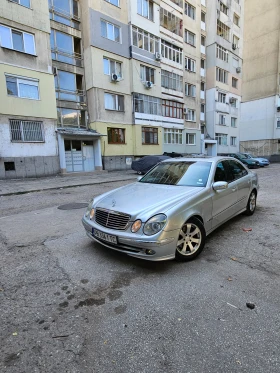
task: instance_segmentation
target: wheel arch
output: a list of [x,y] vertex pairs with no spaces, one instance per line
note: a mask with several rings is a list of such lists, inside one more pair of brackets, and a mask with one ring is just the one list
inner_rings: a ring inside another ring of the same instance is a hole
[[204,227],[204,222],[202,217],[201,216],[196,214],[197,215],[193,215],[188,218],[188,220],[192,218],[195,218],[199,220],[203,225]]

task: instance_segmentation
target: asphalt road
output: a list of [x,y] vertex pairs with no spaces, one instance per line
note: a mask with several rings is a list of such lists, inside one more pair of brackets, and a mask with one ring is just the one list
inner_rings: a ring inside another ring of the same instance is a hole
[[[257,211],[252,217],[238,216],[209,236],[203,253],[195,261],[188,263],[167,262],[153,263],[137,260],[92,243],[86,236],[80,223],[84,209],[60,210],[58,206],[69,203],[86,203],[93,196],[125,184],[121,182],[41,192],[0,198],[0,243],[1,261],[0,284],[0,373],[51,373],[156,373],[169,372],[173,373],[280,372],[280,300],[279,296],[280,254],[280,165],[272,165],[267,168],[258,170],[261,188],[259,193]],[[253,302],[256,307],[252,310],[246,306],[246,302]],[[249,233],[242,228],[253,228]]]

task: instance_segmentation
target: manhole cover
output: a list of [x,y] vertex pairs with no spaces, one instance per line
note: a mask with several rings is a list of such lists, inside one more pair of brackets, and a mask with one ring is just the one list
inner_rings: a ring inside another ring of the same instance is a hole
[[58,206],[58,209],[62,210],[66,210],[79,209],[85,208],[89,205],[86,203],[68,203],[70,204],[66,204],[64,205]]

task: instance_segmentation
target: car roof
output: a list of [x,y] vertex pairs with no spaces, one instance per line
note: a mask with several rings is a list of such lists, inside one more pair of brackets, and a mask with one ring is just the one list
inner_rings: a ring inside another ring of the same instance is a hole
[[229,160],[233,160],[233,158],[228,156],[201,156],[197,157],[195,156],[193,157],[184,157],[172,158],[162,161],[165,162],[206,162],[212,162],[210,163],[216,162],[222,160],[228,159]]

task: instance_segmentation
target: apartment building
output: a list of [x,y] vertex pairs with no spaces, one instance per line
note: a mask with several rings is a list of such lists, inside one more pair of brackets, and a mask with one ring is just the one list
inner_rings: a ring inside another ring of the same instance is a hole
[[244,0],[217,0],[207,8],[206,27],[207,31],[206,46],[207,65],[206,92],[206,125],[203,130],[204,136],[204,143],[207,148],[214,146],[208,143],[209,139],[217,141],[217,153],[235,152],[239,151],[239,143],[241,95],[242,79],[243,38],[244,18]]
[[268,2],[261,2],[256,6],[254,0],[245,0],[245,9],[244,44],[243,80],[240,131],[240,150],[244,152],[249,152],[257,156],[265,156],[271,159],[280,160],[280,53],[280,25],[279,20],[280,8],[280,4],[278,0],[272,0]]
[[42,176],[59,172],[59,162],[55,129],[57,120],[55,94],[51,65],[50,42],[50,30],[48,5],[45,0],[33,1],[31,6],[31,0],[15,0],[11,1],[3,0],[0,3],[0,178],[8,178]]

